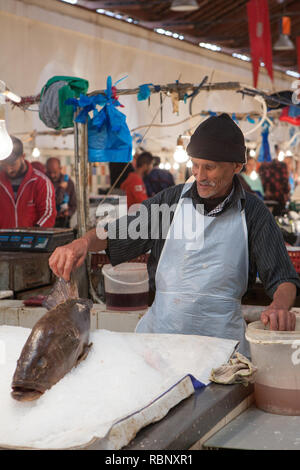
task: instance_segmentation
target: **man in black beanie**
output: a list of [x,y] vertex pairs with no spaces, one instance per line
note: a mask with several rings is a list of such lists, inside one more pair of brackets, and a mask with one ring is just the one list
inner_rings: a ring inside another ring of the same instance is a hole
[[233,185],[233,177],[240,172],[245,162],[246,149],[244,141],[244,137],[240,129],[228,115],[224,113],[219,116],[213,116],[200,124],[192,136],[190,142],[187,147],[187,153],[191,158],[193,165],[193,170],[192,172],[196,179],[196,183],[193,188],[193,194],[198,199],[198,203],[203,204],[208,214],[223,201],[231,192]]
[[[192,334],[232,339],[240,341],[240,352],[249,356],[249,346],[245,338],[245,323],[242,316],[241,299],[248,287],[255,283],[257,273],[273,303],[261,313],[261,321],[274,330],[295,330],[295,315],[290,310],[294,303],[297,291],[300,287],[299,278],[290,260],[280,231],[272,215],[261,200],[253,194],[245,192],[237,177],[245,162],[245,143],[241,130],[226,113],[210,118],[201,123],[191,138],[187,151],[191,158],[194,181],[168,188],[142,203],[138,213],[133,216],[125,216],[104,228],[102,235],[94,229],[87,233],[84,237],[56,250],[50,259],[50,266],[56,275],[68,280],[72,270],[80,265],[89,251],[107,250],[112,266],[128,261],[150,251],[148,267],[150,290],[155,292],[155,298],[150,308],[138,323],[136,331],[144,333],[159,333]],[[147,236],[135,236],[132,228],[137,227],[146,228]],[[162,212],[163,208],[170,208],[168,229],[164,231],[164,225],[168,215]]]

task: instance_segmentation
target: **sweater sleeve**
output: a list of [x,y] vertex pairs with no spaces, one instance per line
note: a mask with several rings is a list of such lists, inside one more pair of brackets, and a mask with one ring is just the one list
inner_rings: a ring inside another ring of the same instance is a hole
[[183,185],[179,185],[167,189],[142,202],[136,215],[128,215],[106,225],[105,229],[108,231],[108,247],[106,251],[113,266],[133,259],[152,250],[155,244],[158,246],[157,242],[166,238],[172,219]]
[[250,230],[249,237],[250,249],[260,278],[268,295],[272,298],[274,293],[279,285],[284,282],[290,282],[296,285],[299,296],[300,282],[299,277],[295,270],[287,252],[281,232],[273,216],[263,203],[257,197],[254,205],[253,203],[252,215],[249,226]]
[[56,217],[57,213],[56,209],[55,194],[54,188],[52,182],[45,176],[40,177],[36,186],[36,198],[37,216],[37,220],[36,224],[42,227],[54,227]]

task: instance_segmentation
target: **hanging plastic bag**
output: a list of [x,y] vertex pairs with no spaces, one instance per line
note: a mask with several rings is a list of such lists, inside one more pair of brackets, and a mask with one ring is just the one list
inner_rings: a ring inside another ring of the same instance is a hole
[[263,125],[261,136],[262,136],[262,141],[258,158],[258,162],[268,162],[272,161],[272,159],[270,151],[269,140],[268,141],[269,133],[269,125],[266,121]]
[[[104,98],[103,95],[97,103],[97,97],[95,100],[96,104],[104,104],[101,111],[94,109],[93,114],[93,118],[88,117],[88,160],[91,162],[128,162],[132,160],[132,138],[126,122],[126,117],[123,113],[116,109],[116,106],[121,106],[115,94],[115,90],[112,86],[112,81],[110,75],[107,80],[107,87]],[[103,103],[103,98],[105,102]]]

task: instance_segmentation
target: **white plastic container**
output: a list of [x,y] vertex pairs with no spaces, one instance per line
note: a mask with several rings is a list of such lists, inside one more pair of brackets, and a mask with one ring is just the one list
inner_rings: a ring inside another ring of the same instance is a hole
[[144,263],[122,263],[113,267],[111,264],[103,265],[102,272],[104,276],[104,283],[106,298],[106,308],[109,310],[131,310],[140,310],[148,308],[149,285],[149,281],[147,269],[147,265]]
[[265,411],[276,414],[297,416],[300,415],[300,317],[297,316],[295,331],[290,332],[286,331],[271,331],[267,328],[259,321],[249,324],[246,333],[246,337],[250,344],[251,356],[252,363],[258,368],[255,378],[255,396],[256,406]]

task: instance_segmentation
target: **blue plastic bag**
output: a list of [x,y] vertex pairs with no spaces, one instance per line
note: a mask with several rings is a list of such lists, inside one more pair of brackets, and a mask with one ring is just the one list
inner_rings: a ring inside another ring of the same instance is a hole
[[121,105],[113,95],[112,84],[110,75],[107,80],[106,98],[103,107],[100,112],[95,108],[93,112],[93,118],[88,117],[88,160],[91,162],[128,162],[132,160],[132,138],[126,122],[126,116],[115,107]]
[[[102,94],[91,96],[80,95],[79,99],[70,99],[66,100],[66,104],[73,105],[75,110],[80,108],[80,111],[75,119],[76,122],[84,123],[88,122],[88,160],[91,162],[128,162],[132,160],[132,138],[126,122],[126,116],[115,108],[118,106],[122,106],[117,99],[115,87],[112,87],[112,81],[110,75],[107,79],[107,88],[104,95]],[[98,111],[97,105],[102,106],[101,112]],[[93,117],[88,116],[91,111]]]
[[261,137],[262,135],[262,141],[258,158],[258,162],[268,162],[272,161],[269,144],[268,138],[269,136],[269,125],[266,121],[263,125],[262,130]]

